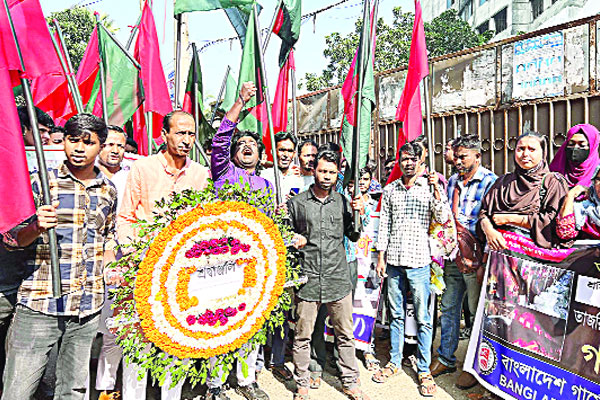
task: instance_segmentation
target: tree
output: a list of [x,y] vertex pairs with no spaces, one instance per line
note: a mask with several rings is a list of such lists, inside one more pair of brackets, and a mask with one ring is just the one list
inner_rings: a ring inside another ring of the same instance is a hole
[[[483,34],[479,34],[470,27],[466,21],[462,20],[454,9],[449,9],[425,25],[425,31],[429,56],[434,57],[459,51],[463,49],[480,45],[490,40],[493,35],[493,31],[488,31]],[[382,18],[377,21],[377,42],[375,58],[375,71],[379,72],[408,64],[414,16],[411,12],[402,12],[401,7],[394,7],[393,12],[393,21],[392,26],[387,25]],[[310,91],[316,90],[342,83],[350,66],[357,47],[362,26],[362,19],[358,19],[355,25],[355,31],[345,36],[335,32],[325,37],[326,45],[323,55],[330,61],[321,74],[313,73],[307,73],[301,83]]]
[[[83,56],[90,37],[96,23],[94,12],[86,8],[73,8],[51,13],[47,19],[47,23],[52,24],[52,19],[57,19],[62,31],[69,56],[73,65],[74,70],[77,71],[80,62]],[[113,21],[106,15],[100,15],[100,22],[110,31],[114,33],[118,30]]]

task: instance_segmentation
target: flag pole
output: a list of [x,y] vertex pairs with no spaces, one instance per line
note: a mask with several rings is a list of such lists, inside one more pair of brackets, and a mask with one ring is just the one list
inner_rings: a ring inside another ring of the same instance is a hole
[[69,75],[70,75],[66,65],[65,61],[62,56],[60,47],[51,33],[50,37],[54,48],[60,63],[61,67],[65,76],[70,94],[78,114],[83,112],[83,107],[81,103],[79,103],[77,97],[75,93],[76,89],[74,88],[71,80]]
[[223,79],[216,103],[214,108],[213,108],[210,122],[211,128],[216,116],[216,114],[219,107],[219,105],[225,91],[228,76],[229,76],[230,71],[231,67],[228,65]]
[[[53,23],[58,37],[59,43],[56,43],[55,38],[51,35],[50,35],[62,68],[65,74],[70,91],[78,113],[84,113],[84,108],[78,85],[73,74],[73,69],[70,57],[65,44],[63,34],[57,19],[53,19]],[[64,53],[64,59],[62,58]]]
[[[98,35],[98,41],[100,60],[99,66],[100,86],[101,97],[102,107],[102,115],[104,122],[108,125],[107,103],[106,100],[106,84],[105,77],[104,64],[102,56],[101,41],[101,35]],[[97,29],[102,29],[102,26],[100,22],[100,18],[98,14],[94,15],[96,16]]]
[[144,117],[146,121],[146,130],[148,142],[148,156],[152,155],[153,151],[152,145],[153,139],[153,134],[152,136],[153,128],[153,123],[152,112],[148,111],[144,113]]
[[[355,107],[355,122],[353,138],[354,142],[352,155],[354,179],[354,198],[360,195],[359,183],[360,179],[360,154],[359,150],[360,144],[360,137],[362,98],[362,89],[364,78],[364,74],[363,65],[367,47],[371,52],[371,42],[364,39],[369,39],[370,35],[367,31],[366,26],[366,22],[369,17],[369,1],[365,0],[363,10],[363,23],[360,42],[361,47],[357,59],[358,86],[356,94]],[[355,232],[359,232],[360,220],[360,212],[356,210],[354,213],[354,228]]]
[[426,117],[426,127],[427,135],[428,151],[429,155],[428,159],[429,163],[429,171],[432,172],[434,171],[434,156],[433,139],[433,135],[431,121],[431,101],[429,87],[431,73],[426,78],[423,83],[424,91],[424,101]]
[[181,77],[181,47],[182,25],[182,13],[175,16],[177,22],[176,31],[176,44],[175,67],[175,86],[174,103],[175,109],[180,109],[179,102],[180,85]]
[[[264,55],[262,51],[260,51],[263,47],[261,42],[262,42],[257,14],[256,2],[253,5],[254,13],[255,33],[259,47],[260,72],[263,85],[264,85],[264,100],[266,103],[266,109],[268,120],[268,124],[272,148],[272,153],[274,165],[274,177],[275,191],[277,204],[282,204],[283,200],[281,191],[280,172],[278,168],[278,164],[274,131],[270,99],[264,60]],[[262,88],[256,88],[260,90]]]
[[292,117],[293,129],[293,133],[296,138],[298,137],[297,114],[297,105],[296,92],[297,88],[296,85],[296,81],[295,68],[291,68],[290,72],[291,76],[292,90]]
[[[278,13],[282,5],[283,0],[279,0],[275,9],[275,11],[271,22],[264,41],[263,45],[261,46],[263,54],[265,53],[272,33],[277,19]],[[259,33],[260,35],[260,29],[259,31],[258,29]]]
[[[44,205],[51,205],[52,203],[47,169],[41,137],[39,131],[37,118],[32,97],[30,83],[25,77],[25,69],[24,62],[7,0],[3,0],[13,38],[18,55],[22,73],[21,82],[29,119],[33,135],[35,151],[36,155]],[[47,230],[49,241],[52,287],[52,294],[54,298],[58,298],[62,297],[60,267],[58,253],[58,242],[55,228],[51,228]]]
[[127,42],[126,45],[126,49],[129,50],[132,44],[136,34],[139,29],[139,26],[141,22],[141,13],[135,26],[133,27]]
[[208,158],[202,147],[198,142],[198,136],[200,124],[200,113],[198,99],[198,91],[199,87],[198,82],[198,75],[199,67],[196,63],[197,58],[198,60],[197,53],[196,45],[193,41],[192,46],[192,50],[193,54],[191,66],[192,70],[193,84],[192,94],[193,108],[193,115],[195,123],[195,128],[196,136],[194,140],[194,145],[195,149],[200,155],[204,160],[207,166],[211,166],[210,165]]

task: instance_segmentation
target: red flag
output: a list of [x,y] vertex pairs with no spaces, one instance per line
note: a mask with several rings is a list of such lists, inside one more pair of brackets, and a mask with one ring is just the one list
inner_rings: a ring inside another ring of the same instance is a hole
[[[287,130],[288,118],[288,93],[291,68],[295,70],[293,50],[290,50],[287,60],[281,68],[275,93],[272,108],[273,128],[275,133],[284,132]],[[263,141],[268,160],[273,161],[269,131],[267,123],[267,125],[263,135]]]
[[[141,76],[144,88],[145,100],[142,106],[144,112],[152,112],[154,121],[152,125],[153,135],[154,138],[160,137],[162,117],[173,110],[167,86],[166,79],[160,57],[159,43],[151,7],[146,1],[143,10],[139,28],[139,32],[135,46],[134,53],[134,57],[139,63],[141,67]],[[139,141],[140,149],[144,147]],[[148,145],[146,137],[146,150]]]
[[0,233],[4,233],[35,213],[35,209],[27,165],[25,156],[24,143],[12,89],[14,79],[18,79],[18,72],[21,68],[18,58],[17,53],[4,7],[0,7],[0,121],[0,134],[3,139],[0,143],[0,170],[3,174],[0,182]]
[[[403,122],[399,134],[398,149],[407,142],[414,140],[422,134],[422,122],[421,99],[419,86],[421,82],[429,73],[429,68],[425,36],[421,5],[419,0],[415,0],[415,15],[409,60],[407,75],[403,92],[400,99],[396,114],[396,120]],[[397,162],[387,182],[387,184],[397,179],[401,176],[401,172]],[[396,157],[398,161],[398,153]]]
[[[58,58],[54,49],[48,28],[40,5],[39,0],[10,0],[9,5],[23,58],[27,75],[31,80],[32,95],[35,105],[47,112],[53,119],[74,113],[75,109],[70,96],[66,79]],[[13,81],[13,85],[20,85],[19,81]],[[10,27],[6,26],[8,30],[10,33]]]

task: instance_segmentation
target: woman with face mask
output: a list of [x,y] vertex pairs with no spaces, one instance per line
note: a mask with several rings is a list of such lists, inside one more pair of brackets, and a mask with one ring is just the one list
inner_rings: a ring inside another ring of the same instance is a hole
[[596,167],[600,161],[598,150],[600,142],[600,134],[595,126],[588,124],[580,124],[574,126],[569,130],[565,141],[556,153],[550,165],[550,171],[558,172],[564,175],[570,188],[580,185],[589,187]]
[[518,233],[533,240],[537,246],[544,248],[550,248],[568,245],[556,235],[555,221],[562,199],[566,196],[568,188],[565,179],[560,175],[549,171],[546,161],[547,145],[545,136],[534,132],[528,132],[518,138],[515,150],[515,172],[508,173],[498,178],[486,194],[482,202],[478,228],[483,232],[491,249],[497,251],[508,248],[506,242],[499,229],[508,230]]
[[572,188],[567,195],[557,218],[557,234],[564,239],[600,239],[600,166],[596,166],[592,176],[592,183],[590,187],[579,185]]

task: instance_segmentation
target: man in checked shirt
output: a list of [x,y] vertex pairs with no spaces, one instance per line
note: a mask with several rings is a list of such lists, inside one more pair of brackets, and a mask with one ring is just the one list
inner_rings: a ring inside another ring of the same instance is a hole
[[404,341],[404,327],[406,296],[411,291],[417,324],[417,364],[420,394],[430,397],[436,390],[436,385],[430,373],[432,330],[432,317],[428,310],[430,291],[430,271],[431,255],[428,230],[433,217],[438,223],[446,223],[451,216],[446,196],[438,183],[438,174],[432,170],[428,178],[417,175],[421,166],[422,146],[412,141],[402,146],[399,151],[399,165],[403,176],[386,186],[383,194],[377,248],[379,255],[377,272],[380,277],[387,277],[387,292],[391,318],[390,329],[391,341],[390,362],[373,376],[373,380],[378,383],[384,383],[392,376],[400,372]]
[[[41,205],[41,185],[38,173],[31,174],[32,187],[37,210],[36,214],[9,232],[12,239],[10,245],[24,249],[24,255],[27,260],[25,279],[18,290],[16,311],[8,332],[6,364],[3,380],[4,388],[2,400],[27,400],[32,397],[41,379],[52,347],[60,342],[57,361],[55,399],[83,399],[88,375],[92,342],[97,332],[101,308],[104,301],[104,264],[114,260],[115,234],[116,188],[93,164],[107,136],[107,127],[102,120],[90,114],[79,114],[67,121],[64,145],[67,160],[56,169],[48,169],[52,205]],[[59,299],[52,298],[52,284],[47,229],[55,228],[58,238],[62,295]]]

